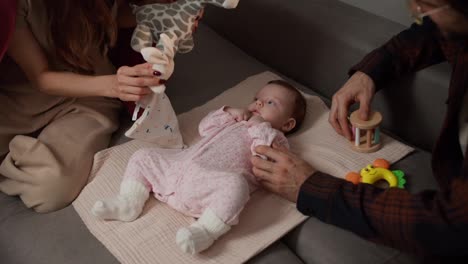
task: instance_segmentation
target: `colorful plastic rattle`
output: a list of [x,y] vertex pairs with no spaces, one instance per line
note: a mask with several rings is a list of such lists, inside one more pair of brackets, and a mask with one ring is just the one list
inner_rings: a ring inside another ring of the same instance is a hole
[[367,153],[378,151],[382,146],[380,138],[380,131],[379,126],[382,121],[382,115],[378,112],[371,112],[369,116],[369,120],[365,121],[360,119],[358,111],[354,111],[350,116],[350,122],[352,126],[352,130],[354,139],[351,143],[352,149],[358,152]]
[[345,179],[355,184],[362,183],[374,184],[380,180],[385,180],[389,185],[389,187],[397,187],[403,189],[406,182],[404,176],[404,172],[400,170],[396,170],[390,171],[389,168],[390,165],[388,161],[384,159],[376,159],[372,165],[368,164],[365,168],[361,169],[360,174],[354,172],[350,172],[346,175]]

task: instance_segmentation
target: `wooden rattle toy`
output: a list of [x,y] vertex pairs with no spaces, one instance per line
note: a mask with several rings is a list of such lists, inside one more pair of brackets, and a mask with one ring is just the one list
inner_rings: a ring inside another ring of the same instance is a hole
[[355,172],[350,172],[346,175],[345,179],[355,184],[364,183],[373,184],[381,180],[385,180],[390,187],[404,188],[406,181],[404,177],[404,172],[400,170],[394,170],[390,171],[388,166],[390,166],[388,161],[384,159],[376,159],[372,165],[368,165],[361,170],[359,174]]
[[358,111],[356,111],[351,114],[350,118],[354,139],[351,146],[354,151],[365,153],[369,153],[377,151],[381,148],[380,135],[380,131],[379,126],[382,121],[382,115],[378,112],[372,112],[369,117],[368,121],[361,120],[358,116]]

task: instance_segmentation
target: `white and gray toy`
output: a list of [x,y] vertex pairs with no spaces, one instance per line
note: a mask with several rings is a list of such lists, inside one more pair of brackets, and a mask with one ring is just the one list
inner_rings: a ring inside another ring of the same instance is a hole
[[[160,79],[168,80],[174,71],[174,57],[176,53],[187,53],[194,48],[193,29],[198,17],[206,5],[211,4],[223,8],[234,9],[240,0],[179,0],[172,3],[157,3],[138,6],[131,4],[132,9],[137,21],[137,26],[132,36],[131,45],[134,50],[141,53],[146,61],[152,64],[154,70],[161,73]],[[124,134],[128,137],[156,144],[161,147],[172,148],[183,148],[184,144],[179,129],[177,118],[168,97],[164,93],[166,86],[162,84],[150,88],[154,93],[147,96],[137,103],[133,117],[136,121],[133,126]],[[144,108],[143,114],[136,120],[140,108]]]

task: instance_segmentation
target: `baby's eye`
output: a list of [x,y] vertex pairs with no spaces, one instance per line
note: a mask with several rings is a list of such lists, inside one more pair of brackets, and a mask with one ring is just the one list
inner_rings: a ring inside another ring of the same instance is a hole
[[258,99],[257,98],[253,98],[253,101],[257,101]]
[[270,101],[267,102],[268,105],[274,105],[275,103],[274,102],[270,100]]

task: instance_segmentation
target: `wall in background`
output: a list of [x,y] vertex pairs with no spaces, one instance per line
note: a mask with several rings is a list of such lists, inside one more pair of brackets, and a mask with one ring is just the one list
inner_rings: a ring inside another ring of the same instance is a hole
[[407,6],[407,0],[339,0],[345,3],[355,6],[364,10],[386,18],[404,25],[408,26],[412,23]]

